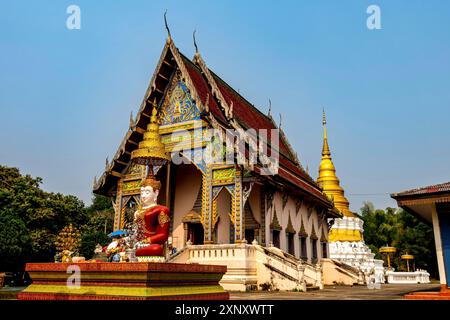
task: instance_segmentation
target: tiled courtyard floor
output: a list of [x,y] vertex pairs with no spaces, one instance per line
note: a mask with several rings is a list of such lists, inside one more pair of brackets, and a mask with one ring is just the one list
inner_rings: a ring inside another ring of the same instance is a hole
[[[344,286],[326,287],[322,290],[316,290],[305,292],[261,292],[230,292],[230,300],[395,300],[402,299],[405,294],[416,291],[439,291],[440,285],[436,284],[408,285],[399,285],[387,284],[381,286],[381,289],[369,289],[365,286],[358,286],[350,287]],[[15,295],[25,288],[2,288],[0,291],[0,299],[15,299]]]
[[305,292],[244,292],[234,292],[230,293],[230,299],[233,300],[314,300],[395,300],[402,299],[405,294],[416,291],[439,291],[439,284],[414,284],[412,285],[392,284],[381,285],[381,289],[369,289],[365,286],[355,286],[351,287],[345,286],[326,287],[322,290],[316,290]]

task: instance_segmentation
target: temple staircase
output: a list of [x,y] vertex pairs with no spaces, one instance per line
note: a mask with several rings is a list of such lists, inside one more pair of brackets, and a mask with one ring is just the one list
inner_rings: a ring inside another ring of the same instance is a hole
[[322,270],[319,264],[314,265],[306,263],[283,251],[275,247],[262,247],[255,242],[251,244],[222,244],[200,245],[188,245],[178,252],[168,258],[168,262],[177,263],[193,263],[219,265],[226,265],[228,269],[220,284],[228,291],[272,290],[292,291],[303,291],[323,288],[322,279]]
[[322,259],[323,279],[323,283],[326,285],[353,285],[364,284],[365,281],[363,273],[360,270],[340,261],[332,259]]

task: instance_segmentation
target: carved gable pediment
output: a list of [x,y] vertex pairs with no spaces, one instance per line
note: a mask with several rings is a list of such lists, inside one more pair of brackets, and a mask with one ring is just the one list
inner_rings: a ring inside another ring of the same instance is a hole
[[195,103],[186,84],[181,79],[179,73],[176,73],[172,81],[160,111],[160,125],[166,125],[179,123],[194,120],[200,120],[200,112]]

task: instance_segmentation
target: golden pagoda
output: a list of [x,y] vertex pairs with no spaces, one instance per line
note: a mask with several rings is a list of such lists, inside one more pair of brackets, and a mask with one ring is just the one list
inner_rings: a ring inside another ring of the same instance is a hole
[[152,166],[162,165],[170,161],[170,158],[166,152],[159,133],[159,127],[158,123],[157,114],[156,101],[154,101],[150,123],[148,125],[142,141],[138,144],[138,149],[132,151],[131,156],[132,161],[137,164],[150,166],[149,175],[153,174],[152,170]]
[[[336,170],[332,160],[327,138],[326,121],[325,111],[323,111],[323,127],[324,137],[322,153],[322,157],[319,169],[319,176],[317,181],[319,185],[323,190],[324,193],[334,202],[334,206],[346,217],[355,218],[355,214],[349,210],[349,202],[344,194],[344,189],[340,186],[340,182],[336,175]],[[331,228],[329,235],[329,242],[344,241],[362,241],[362,236],[361,231],[342,228]]]

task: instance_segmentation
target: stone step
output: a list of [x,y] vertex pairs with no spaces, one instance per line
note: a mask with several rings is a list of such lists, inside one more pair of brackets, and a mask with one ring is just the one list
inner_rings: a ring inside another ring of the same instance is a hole
[[306,287],[306,291],[313,291],[320,290],[320,288],[321,287],[317,286],[311,284],[307,284]]

